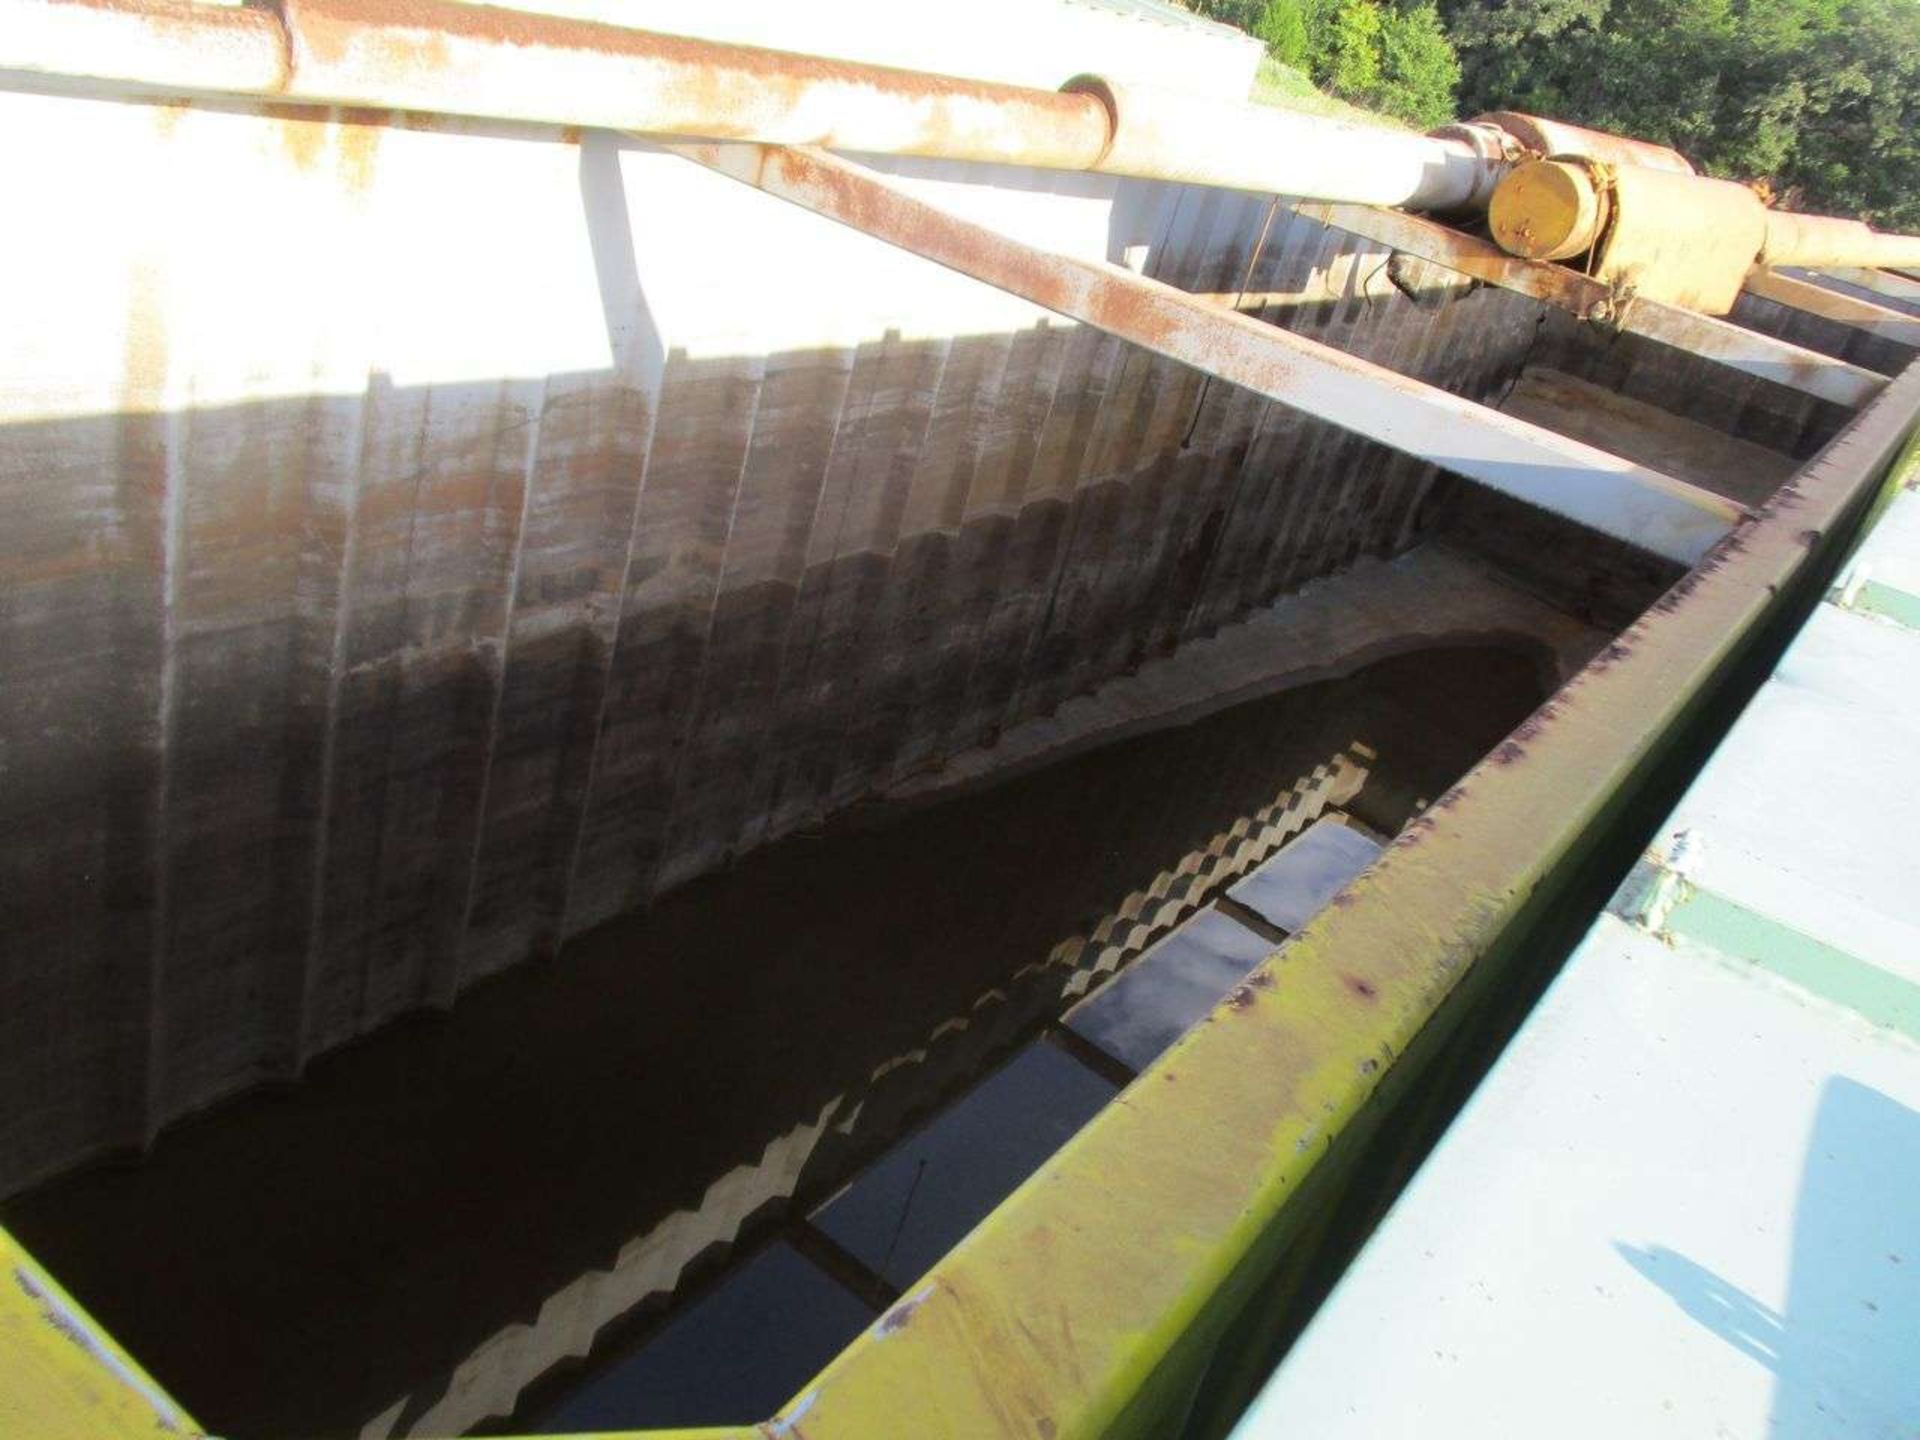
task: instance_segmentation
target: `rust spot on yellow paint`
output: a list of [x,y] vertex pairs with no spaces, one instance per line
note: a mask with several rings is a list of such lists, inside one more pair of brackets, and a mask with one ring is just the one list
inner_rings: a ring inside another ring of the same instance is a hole
[[899,1302],[883,1316],[875,1328],[875,1333],[880,1336],[890,1335],[906,1327],[919,1307],[933,1294],[935,1287],[929,1284]]
[[1227,1003],[1233,1010],[1245,1010],[1253,1004],[1258,992],[1270,990],[1274,987],[1274,978],[1264,966],[1252,972],[1246,981],[1236,987],[1228,996]]
[[1590,661],[1587,668],[1592,671],[1604,671],[1616,663],[1627,658],[1632,652],[1632,645],[1629,640],[1630,632],[1609,644]]

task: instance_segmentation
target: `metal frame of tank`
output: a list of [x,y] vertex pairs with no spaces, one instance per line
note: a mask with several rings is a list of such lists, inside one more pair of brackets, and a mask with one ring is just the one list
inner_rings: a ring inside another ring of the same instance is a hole
[[[1385,229],[1452,269],[1860,408],[1852,423],[1753,517],[1710,546],[1685,578],[1402,835],[1380,862],[1098,1117],[765,1425],[698,1434],[857,1436],[913,1432],[994,1436],[1160,1435],[1222,1428],[1270,1365],[1288,1292],[1310,1287],[1316,1247],[1355,1204],[1352,1179],[1416,1136],[1469,1023],[1494,1010],[1552,948],[1554,925],[1590,914],[1644,803],[1671,792],[1740,700],[1744,670],[1778,653],[1896,472],[1920,418],[1920,366],[1893,380],[1685,311],[1631,300],[1628,315],[1593,313],[1619,301],[1570,272],[1514,259],[1408,217],[1329,208],[1330,222]],[[31,1258],[1,1234],[0,1346],[9,1376],[0,1415],[10,1433],[68,1437],[202,1432]],[[225,27],[226,90],[278,96],[309,52],[345,66],[354,48],[326,49],[327,7],[302,4],[308,49],[261,49],[262,11],[55,2],[31,7],[60,21],[40,34],[42,71],[67,54],[85,75],[142,78],[100,68],[95,40],[137,29],[147,52],[202,71],[204,26]],[[1032,255],[990,237],[909,233],[926,215],[873,213],[876,181],[818,151],[752,146],[694,156],[756,182],[777,170],[792,191],[838,192],[838,217],[1012,289]],[[1266,364],[1287,342],[1238,332],[1255,324],[1121,272],[1103,271],[1049,291],[1067,312],[1258,389],[1212,346],[1239,337]],[[1911,317],[1772,275],[1748,291],[1907,342]],[[1500,428],[1469,406],[1452,413],[1428,406],[1420,452],[1444,458],[1448,439]],[[1329,350],[1281,398],[1324,405],[1331,378],[1358,363]],[[750,138],[856,144],[820,126]],[[378,70],[389,79],[434,72],[383,50]],[[582,121],[646,129],[646,118],[609,110]],[[1367,402],[1396,391],[1391,377],[1364,377]],[[380,102],[435,108],[418,94]],[[417,5],[389,25],[418,28]],[[1183,325],[1200,353],[1172,345]],[[336,77],[326,99],[355,99]]]

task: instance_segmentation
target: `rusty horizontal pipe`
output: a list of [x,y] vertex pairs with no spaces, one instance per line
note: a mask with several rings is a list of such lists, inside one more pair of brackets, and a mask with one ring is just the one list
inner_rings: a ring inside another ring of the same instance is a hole
[[[615,25],[448,0],[284,0],[244,7],[177,0],[0,0],[0,69],[185,92],[615,130],[658,136],[735,140],[1117,174],[1282,194],[1314,200],[1438,211],[1484,209],[1518,157],[1554,150],[1693,178],[1683,158],[1668,149],[1507,111],[1421,136],[1240,103],[1213,102],[1085,76],[1054,92],[669,36]],[[1855,222],[1772,215],[1762,264],[1920,265],[1920,239],[1878,235]],[[1554,254],[1604,227],[1606,206],[1596,204]]]
[[830,149],[1100,172],[1347,201],[1443,210],[1484,202],[1506,161],[1503,147],[1471,132],[1428,137],[1235,103],[1219,103],[1085,77],[1057,93],[671,36],[600,23],[446,0],[278,0],[276,6],[240,9],[175,0],[0,0],[0,69],[192,92],[679,136],[821,146]]
[[1476,117],[1475,124],[1492,126],[1512,137],[1523,149],[1539,157],[1575,156],[1610,164],[1627,164],[1686,175],[1696,173],[1691,163],[1671,148],[1528,114],[1510,111],[1493,111]]
[[841,63],[450,0],[282,0],[272,8],[237,9],[175,0],[9,0],[0,6],[0,68],[293,102],[670,134],[769,139],[889,153],[1085,168],[1097,161],[1109,141],[1107,111],[1097,98]]

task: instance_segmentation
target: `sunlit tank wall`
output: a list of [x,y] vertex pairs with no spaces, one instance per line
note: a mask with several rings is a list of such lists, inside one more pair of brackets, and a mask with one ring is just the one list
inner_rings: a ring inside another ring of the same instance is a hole
[[[21,224],[0,239],[11,344],[0,351],[1,690],[0,930],[0,1191],[103,1149],[142,1145],[166,1120],[262,1079],[295,1075],[311,1056],[528,957],[713,865],[915,772],[1355,558],[1400,550],[1445,518],[1431,470],[650,150],[612,137],[25,91],[0,93],[0,122],[59,142],[20,148],[12,178]],[[1192,290],[1265,295],[1264,317],[1478,399],[1496,400],[1550,331],[1532,301],[1399,271],[1378,246],[1297,218],[1267,197],[1093,178],[907,163],[890,167],[939,201],[1056,249],[1133,264]],[[1696,395],[1713,368],[1663,353],[1660,390]]]
[[[661,154],[610,138],[18,92],[0,95],[0,124],[59,142],[22,148],[11,181],[21,215],[2,242],[10,343],[0,361],[0,564],[5,565],[4,1014],[0,1189],[103,1147],[142,1143],[162,1122],[514,963],[695,873],[1353,558],[1403,547],[1418,531],[1429,471]],[[1499,388],[1531,323],[1529,306],[1487,293],[1427,313],[1402,303],[1350,237],[1285,218],[1268,198],[1098,179],[922,166],[916,183],[945,202],[1060,250],[1126,260],[1195,290],[1295,291],[1274,317],[1480,396]]]

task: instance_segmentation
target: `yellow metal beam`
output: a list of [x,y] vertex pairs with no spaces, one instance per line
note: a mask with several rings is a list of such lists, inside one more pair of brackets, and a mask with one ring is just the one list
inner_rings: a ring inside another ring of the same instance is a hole
[[200,1436],[206,1433],[81,1308],[8,1233],[0,1229],[0,1265],[7,1273],[0,1281],[0,1436],[32,1440],[117,1440],[121,1437]]

